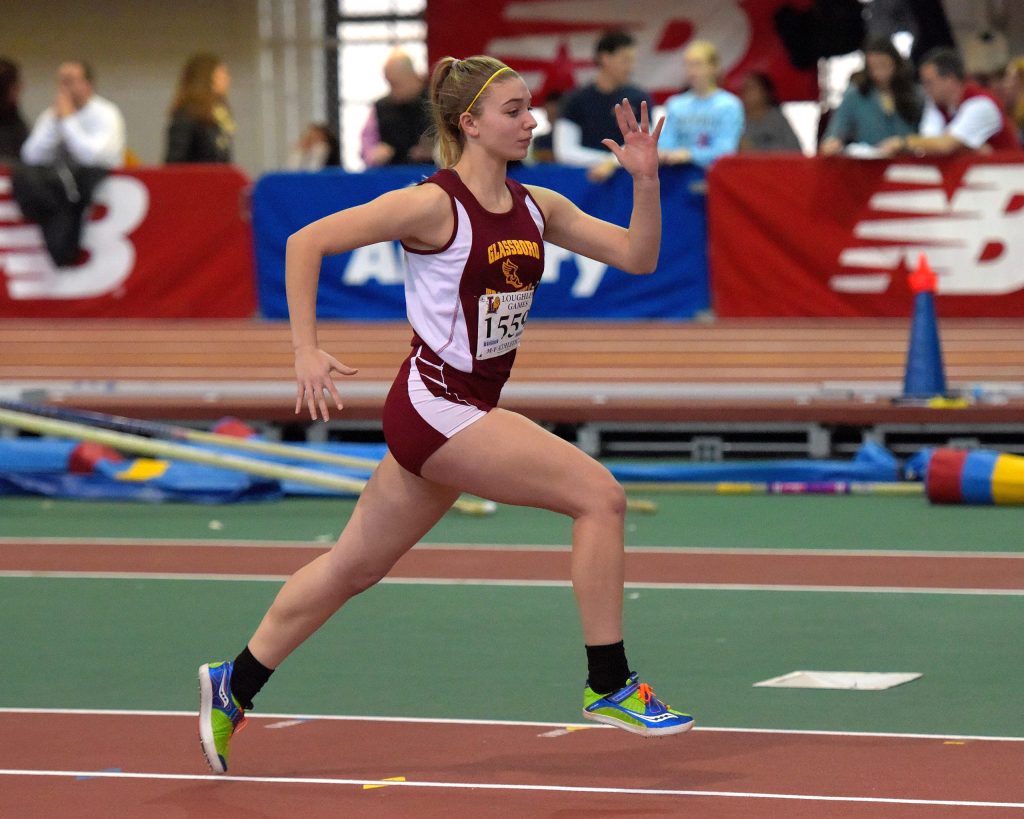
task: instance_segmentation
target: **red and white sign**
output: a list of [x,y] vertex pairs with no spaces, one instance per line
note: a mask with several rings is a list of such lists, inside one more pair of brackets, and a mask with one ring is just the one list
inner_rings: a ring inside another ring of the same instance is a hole
[[708,176],[709,254],[714,308],[719,316],[907,316],[913,299],[906,279],[923,252],[938,276],[937,303],[940,315],[1007,317],[1024,316],[1024,153],[929,160],[874,160],[736,156],[721,159]]
[[255,312],[255,281],[251,229],[242,209],[248,179],[236,169],[228,166],[186,166],[163,169],[148,169],[113,173],[96,188],[91,216],[82,233],[83,262],[58,269],[47,254],[39,227],[24,221],[11,192],[10,177],[0,168],[0,317],[249,317]]
[[691,39],[711,40],[720,52],[724,86],[734,91],[747,73],[758,71],[771,75],[782,100],[817,100],[816,73],[794,69],[774,28],[773,15],[784,4],[803,10],[812,0],[641,0],[627,3],[620,0],[476,0],[469,13],[464,0],[431,0],[427,5],[428,53],[431,63],[447,55],[463,58],[480,53],[500,58],[522,74],[533,92],[540,96],[552,87],[564,90],[570,75],[577,85],[587,82],[593,74],[594,45],[603,30],[626,29],[637,42],[636,84],[651,92],[657,103],[680,90],[684,83],[683,52]]

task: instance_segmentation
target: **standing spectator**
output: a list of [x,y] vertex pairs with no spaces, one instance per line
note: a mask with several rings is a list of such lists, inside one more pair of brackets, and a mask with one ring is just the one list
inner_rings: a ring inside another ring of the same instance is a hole
[[22,148],[21,157],[26,164],[38,166],[53,165],[60,159],[66,159],[78,165],[111,168],[120,167],[123,163],[125,144],[125,129],[123,117],[117,106],[94,92],[94,72],[88,64],[80,60],[71,60],[60,64],[57,76],[57,91],[54,104],[39,116]]
[[339,141],[333,130],[326,123],[313,123],[308,126],[291,152],[286,166],[292,170],[318,171],[326,167],[336,167],[340,165],[340,146]]
[[883,156],[890,156],[909,151],[919,155],[946,155],[965,150],[973,151],[1018,150],[1020,146],[1016,130],[997,99],[992,93],[967,80],[964,65],[959,55],[952,49],[939,48],[927,53],[920,66],[920,78],[928,98],[921,121],[919,134],[891,137],[878,146]]
[[840,153],[847,144],[856,143],[875,146],[891,137],[910,135],[916,131],[923,107],[923,100],[914,82],[911,67],[895,48],[890,38],[882,37],[868,43],[865,48],[865,68],[851,77],[849,86],[841,103],[830,118],[820,146],[820,154],[831,155]]
[[769,75],[762,72],[753,72],[744,79],[741,89],[741,99],[744,110],[745,127],[740,145],[742,151],[778,151],[798,152],[802,150],[798,139],[791,126],[781,110],[773,82]]
[[183,67],[171,107],[171,119],[167,133],[166,163],[230,163],[232,159],[233,138],[236,127],[227,99],[231,81],[228,69],[218,56],[210,53],[199,53],[191,57]]
[[369,168],[390,165],[423,164],[432,162],[432,143],[429,133],[431,128],[428,93],[425,80],[416,70],[408,53],[395,49],[385,62],[383,71],[390,93],[375,102],[362,133],[361,157]]
[[635,42],[630,35],[622,31],[607,31],[596,42],[595,56],[598,72],[592,82],[573,91],[565,98],[553,131],[553,145],[555,161],[563,164],[590,169],[588,175],[594,182],[608,178],[618,166],[616,159],[603,144],[604,139],[619,140],[619,131],[615,116],[615,106],[625,98],[636,111],[644,100],[650,110],[652,102],[647,92],[631,84],[636,58]]
[[693,163],[705,169],[720,156],[737,152],[744,127],[744,116],[742,103],[735,95],[718,87],[719,57],[716,47],[709,41],[698,40],[691,43],[685,51],[684,62],[689,90],[669,98],[666,103],[664,128],[659,152],[662,162],[668,164]]
[[40,225],[47,250],[57,266],[73,265],[79,257],[82,225],[96,188],[110,169],[123,165],[125,149],[125,130],[123,117],[117,106],[94,92],[94,72],[85,61],[71,60],[60,64],[57,76],[57,91],[54,104],[39,116],[21,150],[23,165],[16,167],[12,179],[12,192],[25,218]]
[[19,101],[22,86],[18,64],[0,56],[0,163],[9,163],[17,159],[20,155],[21,148],[28,136],[28,128],[20,112]]

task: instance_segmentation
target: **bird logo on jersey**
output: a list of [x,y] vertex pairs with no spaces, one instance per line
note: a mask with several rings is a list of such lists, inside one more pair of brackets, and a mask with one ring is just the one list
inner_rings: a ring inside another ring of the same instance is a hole
[[505,277],[506,282],[511,286],[517,289],[521,289],[524,284],[517,275],[518,267],[511,259],[506,258],[502,264],[502,271]]

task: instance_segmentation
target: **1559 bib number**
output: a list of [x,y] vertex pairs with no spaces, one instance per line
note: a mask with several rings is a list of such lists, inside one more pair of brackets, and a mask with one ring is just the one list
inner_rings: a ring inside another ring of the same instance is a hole
[[481,360],[497,357],[517,348],[519,344],[532,302],[534,289],[483,295],[478,298],[478,326],[476,359]]

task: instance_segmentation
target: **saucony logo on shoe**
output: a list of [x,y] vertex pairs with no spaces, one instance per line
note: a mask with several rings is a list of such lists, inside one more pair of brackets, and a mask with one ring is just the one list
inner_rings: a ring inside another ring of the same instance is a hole
[[226,709],[230,706],[230,698],[226,689],[227,675],[226,673],[222,675],[218,692],[218,696],[220,697],[222,707]]

